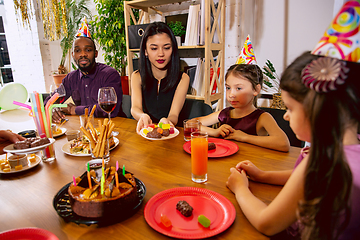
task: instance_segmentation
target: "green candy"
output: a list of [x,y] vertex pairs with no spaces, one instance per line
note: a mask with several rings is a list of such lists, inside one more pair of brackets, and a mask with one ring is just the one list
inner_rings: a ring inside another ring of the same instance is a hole
[[159,128],[162,128],[163,123],[161,122],[158,124]]
[[203,215],[199,215],[198,218],[198,222],[203,226],[206,228],[208,228],[210,226],[211,222],[208,218]]

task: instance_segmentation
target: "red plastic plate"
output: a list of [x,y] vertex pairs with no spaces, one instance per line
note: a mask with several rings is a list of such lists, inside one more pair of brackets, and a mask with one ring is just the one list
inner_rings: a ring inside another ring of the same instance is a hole
[[20,229],[16,229],[3,232],[0,233],[0,239],[5,240],[20,240],[18,239],[25,240],[60,240],[54,234],[44,229],[38,228],[22,228]]
[[[208,152],[208,157],[211,158],[224,157],[229,156],[236,153],[239,149],[238,145],[231,141],[223,139],[213,138],[208,138],[208,142],[210,143],[211,142],[215,143],[216,147],[216,149],[210,150]],[[183,146],[183,148],[187,153],[191,154],[191,141],[187,141]]]
[[[184,239],[199,239],[214,236],[224,231],[231,226],[235,219],[236,215],[236,210],[232,203],[225,197],[213,191],[207,189],[190,187],[182,187],[180,188],[175,188],[163,191],[153,196],[147,203],[144,210],[144,217],[148,224],[155,230],[167,236]],[[193,214],[189,217],[184,217],[176,208],[176,203],[181,200],[186,200],[193,208]],[[200,224],[199,224],[197,219],[199,215],[205,215],[211,222],[209,228],[205,228]],[[162,224],[160,219],[162,214],[166,215],[172,223],[172,226],[166,227]]]

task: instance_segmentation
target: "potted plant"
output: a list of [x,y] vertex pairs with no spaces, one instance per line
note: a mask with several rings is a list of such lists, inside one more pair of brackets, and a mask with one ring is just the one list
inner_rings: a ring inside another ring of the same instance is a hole
[[[67,33],[63,33],[63,37],[60,44],[62,50],[62,54],[60,63],[58,67],[58,70],[53,76],[55,84],[60,84],[62,80],[66,75],[70,69],[68,71],[65,67],[65,62],[68,55],[69,57],[69,61],[71,60],[69,54],[68,54],[72,47],[73,41],[81,23],[81,19],[85,16],[89,21],[93,16],[88,8],[88,4],[90,0],[66,0],[66,15]],[[90,28],[90,33],[92,31]]]
[[176,38],[178,45],[179,46],[181,46],[181,36],[185,34],[186,32],[185,27],[183,26],[181,21],[176,21],[175,23],[171,21],[172,22],[168,23],[169,26],[173,32]]
[[122,79],[122,86],[124,94],[128,94],[129,90],[127,77],[125,72],[126,66],[126,59],[127,55],[126,44],[125,28],[124,7],[124,0],[94,0],[98,14],[94,16],[94,20],[90,23],[94,28],[93,33],[93,37],[101,46],[104,53],[104,59],[107,65],[111,66],[119,72]]
[[[273,101],[270,107],[272,108],[285,109],[286,109],[284,102],[282,101],[281,94],[280,83],[280,79],[276,72],[275,68],[270,60],[267,60],[264,67],[263,66],[264,79],[264,83],[267,88],[272,88],[274,87],[276,92],[274,93],[273,94]],[[265,91],[266,91],[270,89],[265,89]]]

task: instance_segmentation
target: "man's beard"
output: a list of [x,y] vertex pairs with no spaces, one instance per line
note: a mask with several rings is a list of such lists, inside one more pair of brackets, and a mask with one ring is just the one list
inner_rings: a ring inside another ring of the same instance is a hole
[[86,73],[90,72],[90,70],[94,67],[95,63],[95,56],[92,60],[88,59],[90,64],[88,66],[84,67],[80,66],[79,61],[80,63],[80,59],[76,62],[75,60],[76,64],[81,71]]

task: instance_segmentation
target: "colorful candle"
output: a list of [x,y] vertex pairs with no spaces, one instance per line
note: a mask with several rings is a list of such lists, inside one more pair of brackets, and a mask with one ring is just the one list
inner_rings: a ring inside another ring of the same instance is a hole
[[105,181],[104,166],[104,160],[103,158],[102,167],[103,165],[102,169],[101,184],[101,195],[105,194],[104,193],[104,185]]
[[88,162],[87,165],[87,175],[89,188],[91,189],[92,187],[91,179],[90,174],[90,167]]
[[101,180],[101,195],[105,194],[104,193],[104,187],[105,179],[104,175],[102,175]]
[[125,177],[125,165],[123,165],[123,174]]
[[116,187],[119,188],[118,171],[117,173],[119,167],[118,164],[118,160],[116,163],[115,179],[116,183]]
[[76,180],[74,174],[73,177],[73,185],[76,186],[78,186],[76,184]]

